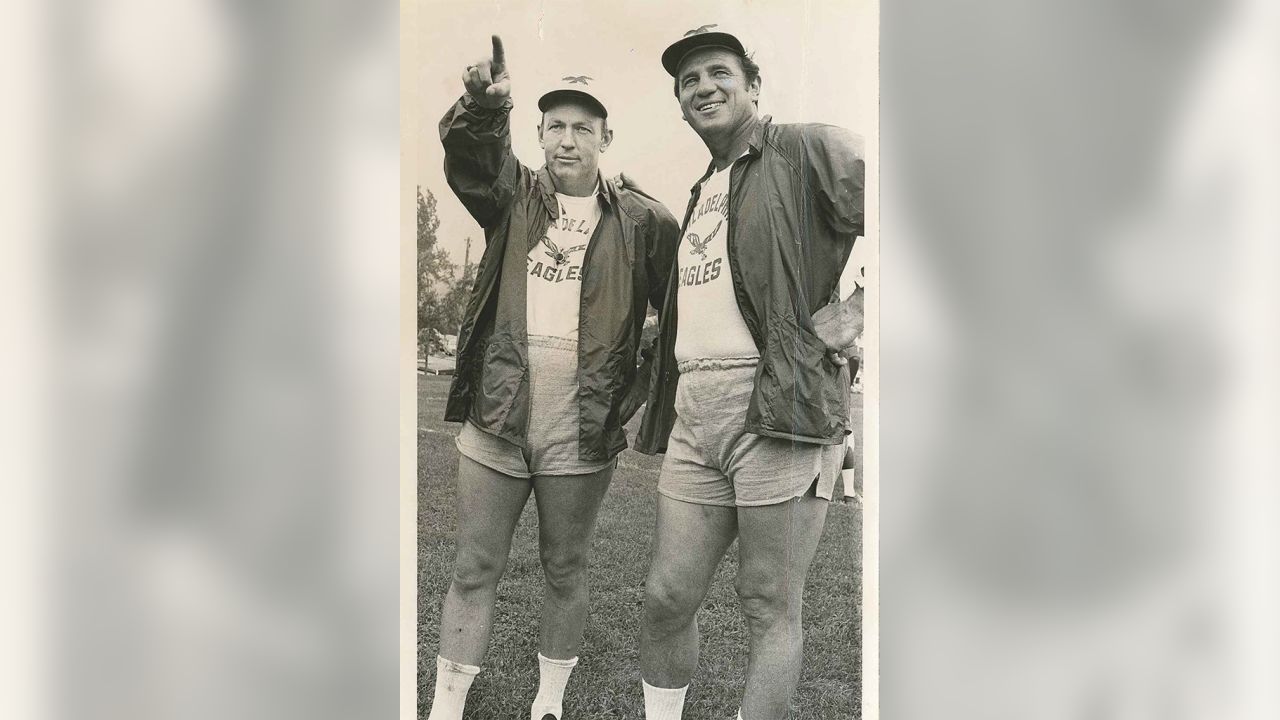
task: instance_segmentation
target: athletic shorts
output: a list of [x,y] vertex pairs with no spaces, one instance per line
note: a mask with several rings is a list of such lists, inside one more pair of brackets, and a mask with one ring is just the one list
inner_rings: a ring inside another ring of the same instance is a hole
[[577,371],[578,367],[577,344],[572,340],[541,336],[529,336],[528,343],[530,398],[530,419],[525,447],[479,429],[468,420],[464,424],[455,444],[461,454],[489,468],[516,478],[528,478],[538,475],[574,475],[594,473],[614,465],[617,459],[584,461],[579,459],[578,431],[579,427]]
[[745,432],[746,411],[753,391],[757,359],[699,359],[680,362],[675,404],[676,418],[660,474],[658,491],[667,497],[695,504],[744,507],[769,505],[800,497],[816,485],[816,495],[830,501],[844,454],[844,445],[815,445]]

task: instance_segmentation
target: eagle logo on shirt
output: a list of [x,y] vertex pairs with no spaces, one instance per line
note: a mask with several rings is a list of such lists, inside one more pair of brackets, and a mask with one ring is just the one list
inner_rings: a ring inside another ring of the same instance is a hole
[[701,259],[705,260],[707,256],[707,249],[711,241],[715,236],[723,224],[722,218],[707,236],[704,240],[697,233],[689,233],[686,238],[690,246],[689,254],[697,254]]
[[577,76],[568,76],[562,77],[562,80],[570,84],[579,84],[588,85],[588,81],[593,80],[591,77],[583,75],[579,75]]
[[585,244],[578,245],[570,248],[564,249],[559,248],[549,237],[543,235],[542,242],[547,246],[548,250],[544,250],[544,254],[555,262],[556,266],[559,267],[568,263],[570,254],[584,250],[586,246]]

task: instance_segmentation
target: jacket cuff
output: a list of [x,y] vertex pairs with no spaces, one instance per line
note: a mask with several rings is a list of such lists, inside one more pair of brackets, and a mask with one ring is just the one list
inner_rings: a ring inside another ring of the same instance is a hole
[[481,118],[491,118],[502,115],[508,115],[513,107],[513,101],[508,97],[499,108],[489,108],[482,105],[472,96],[468,93],[465,93],[461,96],[460,103],[463,109],[468,113]]
[[499,108],[485,108],[478,103],[468,94],[464,94],[451,108],[442,120],[440,127],[442,141],[448,146],[487,144],[498,142],[509,136],[509,117],[512,104],[509,98]]

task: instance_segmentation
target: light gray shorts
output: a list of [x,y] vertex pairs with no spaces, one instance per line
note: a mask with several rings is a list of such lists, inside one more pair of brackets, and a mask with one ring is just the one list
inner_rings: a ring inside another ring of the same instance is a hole
[[665,496],[686,502],[708,505],[749,507],[775,504],[803,495],[816,484],[816,495],[830,501],[844,454],[844,445],[817,445],[758,435],[745,430],[746,412],[754,386],[756,359],[698,360],[679,362],[680,375],[675,398],[676,420],[669,439],[657,490]]
[[529,336],[528,343],[530,398],[530,417],[526,448],[477,428],[468,420],[464,424],[455,444],[461,454],[487,467],[513,477],[528,478],[538,475],[569,475],[590,474],[614,465],[617,459],[585,461],[579,459],[579,428],[577,367],[577,343],[571,340],[541,336]]

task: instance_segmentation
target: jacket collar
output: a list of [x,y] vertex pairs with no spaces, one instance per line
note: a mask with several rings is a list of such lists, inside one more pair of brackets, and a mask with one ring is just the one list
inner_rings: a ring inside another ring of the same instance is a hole
[[749,141],[749,146],[748,153],[753,157],[758,157],[761,153],[764,144],[764,140],[768,127],[771,123],[772,119],[770,115],[765,115],[757,125]]
[[[772,120],[771,116],[765,114],[757,125],[748,141],[748,148],[745,155],[754,159],[761,155],[766,131]],[[691,193],[696,192],[701,184],[705,182],[715,171],[715,163],[713,158],[703,174],[690,189]]]
[[[554,183],[547,168],[544,166],[538,171],[537,176],[542,202],[552,217],[558,219],[559,215],[559,204],[555,199],[556,192]],[[616,192],[612,185],[608,182],[597,172],[597,187],[595,195],[599,201],[610,207],[616,202]]]

